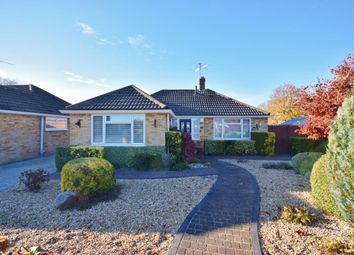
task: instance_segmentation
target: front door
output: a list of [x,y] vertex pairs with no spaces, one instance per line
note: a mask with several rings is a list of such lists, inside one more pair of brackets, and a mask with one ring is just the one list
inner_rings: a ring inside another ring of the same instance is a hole
[[191,133],[191,119],[180,119],[180,131],[183,132]]

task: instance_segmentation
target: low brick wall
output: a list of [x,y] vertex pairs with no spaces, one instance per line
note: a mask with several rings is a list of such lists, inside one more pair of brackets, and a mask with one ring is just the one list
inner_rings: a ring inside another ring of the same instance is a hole
[[[40,154],[40,117],[36,116],[11,114],[0,114],[0,164],[4,164],[38,157]],[[68,144],[69,140],[68,131],[46,131],[44,134],[44,148],[47,154],[53,154],[56,147]]]

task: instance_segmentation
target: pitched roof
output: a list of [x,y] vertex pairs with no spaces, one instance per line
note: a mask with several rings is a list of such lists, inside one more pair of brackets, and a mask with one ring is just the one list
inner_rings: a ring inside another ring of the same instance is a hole
[[297,126],[304,125],[306,123],[307,119],[307,117],[298,117],[300,118],[295,118],[284,122],[277,125],[280,126],[286,126],[284,125]]
[[69,103],[38,87],[33,85],[0,85],[0,110],[17,111],[23,112],[38,113],[58,115],[63,115],[59,110],[64,108],[71,103]]
[[209,89],[202,91],[195,92],[195,90],[182,89],[178,90],[161,90],[151,95],[158,100],[169,106],[176,115],[183,116],[269,116],[269,114],[261,110],[226,96]]
[[66,110],[153,110],[168,109],[168,107],[148,94],[133,85],[130,85],[114,91],[101,95],[79,103],[66,107]]

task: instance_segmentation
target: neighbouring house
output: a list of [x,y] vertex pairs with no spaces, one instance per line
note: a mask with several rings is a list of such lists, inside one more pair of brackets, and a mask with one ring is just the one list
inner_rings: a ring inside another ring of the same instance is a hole
[[57,146],[65,145],[69,143],[68,120],[69,116],[58,111],[71,104],[33,85],[0,85],[0,164],[8,163],[37,157],[41,155],[54,153]]
[[165,132],[171,129],[178,129],[182,131],[191,133],[192,139],[201,143],[205,140],[246,140],[251,139],[251,131],[268,131],[268,120],[269,114],[261,110],[211,90],[205,88],[205,78],[201,77],[199,88],[191,89],[162,90],[150,95],[133,85],[128,86],[67,107],[60,112],[70,115],[70,144],[114,146],[140,146],[165,145]]

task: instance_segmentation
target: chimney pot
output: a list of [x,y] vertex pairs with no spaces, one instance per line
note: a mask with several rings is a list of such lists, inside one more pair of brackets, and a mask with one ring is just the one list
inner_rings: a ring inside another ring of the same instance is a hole
[[205,78],[206,77],[202,76],[199,81],[199,87],[200,91],[204,91],[205,89]]

